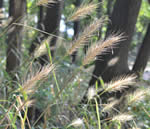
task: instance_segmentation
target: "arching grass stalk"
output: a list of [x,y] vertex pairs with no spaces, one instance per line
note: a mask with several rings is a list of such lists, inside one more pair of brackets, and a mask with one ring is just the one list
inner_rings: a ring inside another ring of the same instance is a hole
[[[64,84],[65,85],[61,87],[63,87],[57,94],[53,100],[53,103],[56,102],[57,99],[61,94],[64,90],[66,88],[67,88],[68,85],[67,84],[75,77],[76,73],[74,74],[72,74],[71,77],[67,80],[66,81]],[[41,113],[37,120],[33,123],[33,128],[35,126],[40,119],[47,111],[47,110],[51,107],[52,103],[51,101],[47,106],[45,110]]]
[[98,128],[101,129],[101,125],[100,116],[99,110],[98,103],[96,98],[94,98],[96,106],[96,111],[98,122]]
[[[46,46],[48,51],[49,61],[50,59],[50,64],[53,64],[51,53],[50,47],[48,43],[46,41]],[[56,76],[55,71],[51,72],[53,73],[54,78],[58,92],[60,92],[60,90],[58,82]]]

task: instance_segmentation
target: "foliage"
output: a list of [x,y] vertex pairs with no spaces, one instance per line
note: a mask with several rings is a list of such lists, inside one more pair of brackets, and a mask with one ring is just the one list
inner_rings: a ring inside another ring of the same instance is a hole
[[[128,87],[128,84],[132,85],[136,76],[124,76],[121,78],[115,80],[108,84],[105,84],[101,78],[100,81],[103,88],[98,88],[98,83],[95,84],[95,87],[88,89],[87,94],[89,99],[87,104],[83,105],[79,105],[82,97],[85,90],[88,86],[88,81],[91,75],[91,67],[85,70],[82,63],[84,57],[81,55],[83,51],[79,50],[79,56],[77,64],[72,64],[70,60],[70,56],[68,54],[68,49],[65,50],[66,42],[68,42],[69,36],[64,39],[60,40],[57,44],[57,50],[56,55],[52,60],[51,55],[51,50],[49,47],[47,42],[44,43],[46,47],[45,53],[48,54],[49,60],[51,65],[49,65],[41,69],[41,68],[37,62],[33,62],[36,57],[34,57],[28,54],[28,49],[31,43],[36,36],[37,31],[30,29],[26,29],[23,44],[23,62],[21,66],[20,74],[16,76],[18,79],[15,83],[15,87],[12,88],[14,82],[11,79],[5,70],[6,61],[5,52],[5,39],[6,33],[0,41],[2,44],[0,52],[0,70],[1,68],[0,75],[1,79],[0,80],[1,84],[0,97],[0,128],[10,127],[14,129],[20,128],[25,129],[25,124],[29,126],[29,128],[34,128],[39,118],[44,116],[44,123],[38,123],[38,128],[62,128],[66,129],[83,128],[97,128],[101,129],[102,127],[110,129],[114,127],[121,128],[124,121],[131,121],[129,123],[132,127],[141,126],[137,124],[140,121],[144,121],[144,125],[146,128],[150,128],[148,121],[150,121],[150,117],[147,113],[150,109],[149,103],[148,99],[149,99],[148,93],[144,94],[147,97],[141,101],[129,101],[126,105],[126,109],[123,110],[123,112],[119,112],[120,115],[113,116],[113,111],[117,110],[114,105],[116,105],[121,100],[114,101],[114,100],[107,104],[99,102],[99,98],[106,92],[113,92],[120,91],[124,88]],[[146,1],[143,1],[142,7],[137,25],[137,33],[142,31],[146,22],[150,17],[148,12],[149,8]],[[37,23],[34,19],[37,14],[37,7],[35,6],[37,1],[33,0],[28,0],[28,13],[30,16],[26,17],[27,22],[29,26],[35,27]],[[38,117],[33,123],[33,127],[30,127],[30,121],[27,115],[29,108],[33,105],[37,107],[41,112]],[[74,1],[66,0],[65,3],[65,8],[63,13],[66,20],[69,14],[70,16],[72,11],[75,7],[73,4]],[[92,33],[92,34],[86,35],[86,39],[83,38],[84,42],[81,43],[84,44],[86,40],[100,43],[99,42],[96,33],[96,28]],[[94,11],[92,16],[85,19],[82,19],[84,27],[83,34],[86,29],[85,26],[95,19],[96,15],[96,11]],[[110,118],[107,120],[101,118],[106,116],[108,112],[110,114]],[[91,62],[97,54],[96,52],[88,63],[92,63]],[[101,48],[107,51],[106,47],[112,46],[109,44]],[[104,11],[106,11],[106,1],[104,7]],[[141,91],[147,89],[146,88],[140,88]],[[91,49],[98,48],[101,44]],[[69,27],[72,28],[72,24],[70,22]],[[133,99],[134,97],[133,95],[131,100],[136,100],[137,98]],[[117,41],[123,38],[120,36]],[[86,5],[89,1],[84,1]],[[51,67],[53,63],[55,67]],[[88,57],[92,55],[93,51],[92,52]],[[123,119],[118,120],[118,117]],[[136,118],[132,119],[134,115]],[[105,40],[104,43],[109,40]],[[112,102],[114,103],[108,106]],[[93,37],[93,32],[95,34]],[[78,46],[74,48],[78,48]]]

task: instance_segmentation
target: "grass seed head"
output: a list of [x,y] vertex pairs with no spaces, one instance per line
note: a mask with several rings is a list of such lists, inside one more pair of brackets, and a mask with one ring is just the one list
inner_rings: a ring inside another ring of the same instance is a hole
[[126,113],[124,113],[113,117],[112,120],[113,121],[119,121],[123,123],[127,121],[129,121],[133,120],[133,115],[130,115]]
[[52,65],[48,65],[42,68],[42,70],[38,71],[34,76],[30,76],[32,77],[26,81],[25,82],[22,86],[22,90],[27,93],[27,94],[32,93],[35,91],[36,87],[35,86],[37,82],[46,78],[53,69],[54,71],[55,65],[54,64]]
[[107,52],[107,49],[114,46],[115,44],[123,40],[123,38],[122,34],[118,34],[120,35],[113,35],[109,36],[106,40],[102,41],[98,41],[97,43],[93,45],[89,48],[85,57],[83,60],[83,65],[89,64],[89,63],[93,61],[97,55],[101,55],[102,53]]
[[68,21],[74,21],[78,20],[82,18],[84,18],[88,15],[89,15],[95,10],[96,10],[97,7],[98,9],[98,4],[90,3],[86,5],[81,5],[77,10],[76,9],[70,17],[69,15]]
[[77,119],[72,121],[72,122],[68,127],[72,126],[77,127],[79,127],[83,125],[83,120],[80,118]]
[[[43,40],[41,44],[36,48],[33,54],[34,58],[37,58],[47,53],[47,49],[46,44],[49,44],[52,38],[53,37],[48,37],[47,39]],[[56,48],[54,47],[49,48],[52,50],[53,50]]]
[[57,0],[40,0],[35,4],[38,6],[45,6],[49,4],[52,4],[57,3]]
[[135,82],[136,77],[134,74],[132,75],[123,76],[117,79],[112,80],[110,83],[104,85],[106,86],[105,89],[106,91],[111,92],[121,91],[122,89],[126,88],[130,85],[133,85]]
[[70,55],[74,53],[72,52],[75,52],[77,48],[78,48],[82,45],[83,45],[88,42],[89,38],[91,37],[93,33],[97,31],[99,29],[106,19],[105,18],[101,18],[97,20],[96,20],[86,27],[82,33],[81,33],[79,37],[72,42],[73,45],[72,46],[68,51],[67,53]]
[[106,104],[102,111],[104,112],[109,111],[117,104],[120,102],[117,100],[115,100],[113,101],[108,104]]
[[89,101],[95,97],[97,93],[95,88],[91,87],[88,89],[87,97]]
[[129,97],[129,102],[127,103],[131,104],[138,101],[141,101],[146,97],[147,93],[149,90],[146,90],[138,89],[132,94],[127,96]]

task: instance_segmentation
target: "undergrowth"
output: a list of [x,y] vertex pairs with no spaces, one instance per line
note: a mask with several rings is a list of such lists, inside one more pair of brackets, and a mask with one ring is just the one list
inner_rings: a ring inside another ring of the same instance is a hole
[[[21,69],[23,72],[18,75],[18,80],[15,84],[14,89],[10,86],[15,83],[9,77],[4,70],[4,79],[1,79],[0,121],[0,128],[24,129],[27,128],[32,129],[36,128],[43,129],[49,128],[56,129],[60,128],[67,129],[81,128],[94,129],[109,129],[116,128],[121,129],[127,121],[131,128],[138,128],[139,124],[135,123],[145,117],[139,116],[139,112],[146,116],[147,121],[150,120],[149,108],[141,103],[145,102],[148,105],[149,89],[143,88],[137,88],[133,93],[127,94],[123,97],[126,98],[126,103],[122,109],[118,109],[117,106],[122,104],[122,96],[120,99],[108,98],[107,103],[102,103],[101,96],[106,93],[113,93],[118,91],[122,91],[126,88],[135,87],[136,77],[135,75],[131,75],[121,76],[120,78],[116,78],[109,83],[105,84],[101,78],[96,77],[102,83],[100,88],[96,82],[95,86],[88,88],[88,81],[92,75],[91,74],[91,68],[83,68],[94,61],[97,55],[106,54],[111,46],[112,49],[119,42],[126,39],[123,35],[119,33],[110,35],[107,39],[96,41],[88,50],[86,56],[81,56],[78,65],[72,64],[70,61],[70,55],[83,45],[90,41],[99,29],[108,19],[104,17],[93,21],[81,32],[80,36],[71,42],[66,44],[73,44],[68,48],[64,47],[66,40],[62,38],[59,41],[57,49],[60,53],[56,52],[56,56],[52,59],[51,54],[51,49],[49,43],[54,35],[51,35],[38,46],[29,58],[22,64]],[[82,5],[69,16],[66,22],[82,19],[91,14],[99,5],[94,3],[90,3]],[[33,61],[46,53],[50,61],[43,68],[36,62]],[[46,6],[54,2],[54,0],[39,0],[36,6],[42,5]],[[87,101],[86,105],[80,103],[83,97],[86,93]],[[31,107],[39,112],[30,111]],[[148,122],[146,128],[150,127]]]

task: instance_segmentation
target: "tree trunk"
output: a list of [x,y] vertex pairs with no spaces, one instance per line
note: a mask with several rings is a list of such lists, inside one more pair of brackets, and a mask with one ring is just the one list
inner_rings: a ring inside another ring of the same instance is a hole
[[[45,31],[51,34],[53,34],[57,36],[59,35],[59,29],[61,17],[61,13],[63,4],[63,1],[57,0],[57,3],[54,4],[47,8],[47,10],[46,17],[44,21]],[[51,42],[50,45],[53,46],[56,44],[57,39],[58,38],[54,37]],[[54,52],[54,50],[52,53],[53,56]]]
[[39,7],[38,20],[38,27],[36,28],[43,30],[45,29],[43,28],[42,27],[42,26],[44,18],[44,10],[43,6],[41,6]]
[[[53,4],[48,5],[46,13],[46,18],[45,16],[44,23],[43,22],[45,29],[46,32],[54,35],[57,36],[59,35],[59,29],[61,17],[61,13],[63,4],[63,0],[61,2],[60,0],[56,0],[57,2]],[[48,60],[47,56],[45,55],[43,56],[41,56],[40,59],[40,64],[43,66]],[[57,37],[53,37],[50,42],[50,46],[55,46],[57,39]],[[51,50],[51,55],[54,56],[54,50]],[[45,35],[45,39],[47,36],[48,35]]]
[[107,5],[107,15],[110,16],[112,12],[112,9],[114,0],[108,0]]
[[[96,60],[94,72],[93,73],[96,77],[92,77],[92,78],[89,84],[90,86],[95,84],[97,78],[95,78],[101,76],[104,81],[107,82],[111,80],[112,78],[125,74],[129,72],[128,63],[128,52],[129,46],[131,42],[134,31],[135,26],[141,3],[141,0],[116,0],[112,14],[110,18],[111,19],[111,23],[108,27],[107,32],[107,36],[111,34],[112,32],[116,31],[123,32],[126,37],[126,39],[125,41],[121,41],[112,51],[113,52],[104,55],[100,57]],[[115,62],[112,61],[114,60]],[[112,62],[114,63],[109,63]]]
[[[76,21],[74,21],[74,27],[73,25],[74,33],[73,40],[77,38],[79,34],[80,30],[80,21],[78,20]],[[72,63],[74,63],[76,59],[77,51],[75,51],[72,55]],[[81,0],[76,0],[74,4],[77,9],[80,5],[81,4]]]
[[0,27],[2,27],[2,21],[4,17],[3,16],[3,9],[2,11],[3,5],[3,0],[0,0]]
[[9,0],[9,16],[13,16],[13,15],[14,11],[13,13],[15,6],[15,0]]
[[142,43],[137,56],[136,59],[135,63],[133,67],[133,71],[139,74],[141,73],[139,72],[143,73],[145,68],[146,68],[146,64],[147,65],[150,54],[150,49],[149,51],[150,45],[150,23],[149,23],[146,34],[144,38],[143,43]]
[[3,0],[0,0],[0,8],[4,7],[3,6]]
[[9,11],[9,16],[12,16],[13,19],[11,25],[12,23],[10,30],[9,28],[7,39],[6,41],[8,46],[7,47],[7,55],[6,66],[6,70],[11,76],[12,77],[14,78],[14,72],[16,69],[20,64],[21,56],[20,58],[21,50],[22,37],[23,31],[23,27],[21,26],[13,25],[13,23],[23,23],[23,18],[26,12],[26,0],[10,0]]
[[[97,9],[97,14],[98,20],[101,16],[102,17],[103,10],[102,1],[103,0],[98,0],[99,4],[99,5]],[[102,33],[102,28],[100,28],[99,31],[98,35],[98,39],[101,39]]]
[[[37,9],[39,9],[38,12],[38,19],[37,28],[43,31],[45,30],[45,28],[43,24],[44,16],[44,8],[45,7],[41,6]],[[39,44],[40,44],[44,38],[44,36],[40,33],[38,33],[38,36],[33,40],[31,45],[29,49],[30,54],[34,51],[38,43]]]

